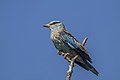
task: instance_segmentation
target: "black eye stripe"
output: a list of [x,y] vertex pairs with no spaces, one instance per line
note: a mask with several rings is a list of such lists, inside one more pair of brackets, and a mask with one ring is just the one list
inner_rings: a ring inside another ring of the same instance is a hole
[[52,22],[54,23],[50,23],[50,25],[56,24],[57,23],[61,23],[59,22]]

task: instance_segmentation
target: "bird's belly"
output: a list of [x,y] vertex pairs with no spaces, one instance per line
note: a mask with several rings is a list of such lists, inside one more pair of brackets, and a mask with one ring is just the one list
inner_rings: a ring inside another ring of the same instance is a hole
[[71,53],[71,49],[72,50],[68,45],[63,43],[62,45],[61,43],[61,48],[64,53]]
[[62,41],[60,40],[54,40],[53,42],[56,48],[60,51],[61,51],[65,53],[70,53],[71,52],[71,48],[66,44]]

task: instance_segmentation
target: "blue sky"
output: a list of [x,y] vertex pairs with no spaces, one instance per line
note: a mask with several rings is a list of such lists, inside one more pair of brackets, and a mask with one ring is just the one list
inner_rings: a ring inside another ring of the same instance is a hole
[[47,29],[42,27],[43,24],[47,23],[52,20],[58,20],[64,23],[68,31],[72,33],[81,43],[85,36],[89,38],[85,46],[91,57],[93,61],[93,65],[99,72],[100,73],[98,77],[91,73],[78,66],[74,66],[74,71],[72,76],[72,80],[119,80],[120,78],[120,73],[119,75],[120,69],[120,58],[119,60],[120,54],[120,1],[118,0],[70,0],[15,0],[0,0],[0,80],[65,80],[66,72],[68,69],[69,62],[65,61],[63,57],[58,55],[56,50],[53,44],[50,39],[50,31]]

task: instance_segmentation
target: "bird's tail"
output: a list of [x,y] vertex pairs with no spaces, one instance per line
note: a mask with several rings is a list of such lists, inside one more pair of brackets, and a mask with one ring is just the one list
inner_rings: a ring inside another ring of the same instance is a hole
[[92,72],[93,73],[98,76],[99,73],[90,63],[86,62],[86,64],[81,64],[80,62],[76,62],[77,64],[81,66],[85,69]]
[[89,70],[98,76],[99,72],[89,63],[87,65],[89,66]]

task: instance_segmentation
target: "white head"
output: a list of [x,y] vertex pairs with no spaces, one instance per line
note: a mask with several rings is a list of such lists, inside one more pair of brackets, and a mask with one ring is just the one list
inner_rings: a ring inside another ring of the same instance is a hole
[[64,24],[59,21],[52,21],[47,24],[43,25],[43,26],[47,28],[48,28],[52,31],[54,31],[60,29],[65,29]]

